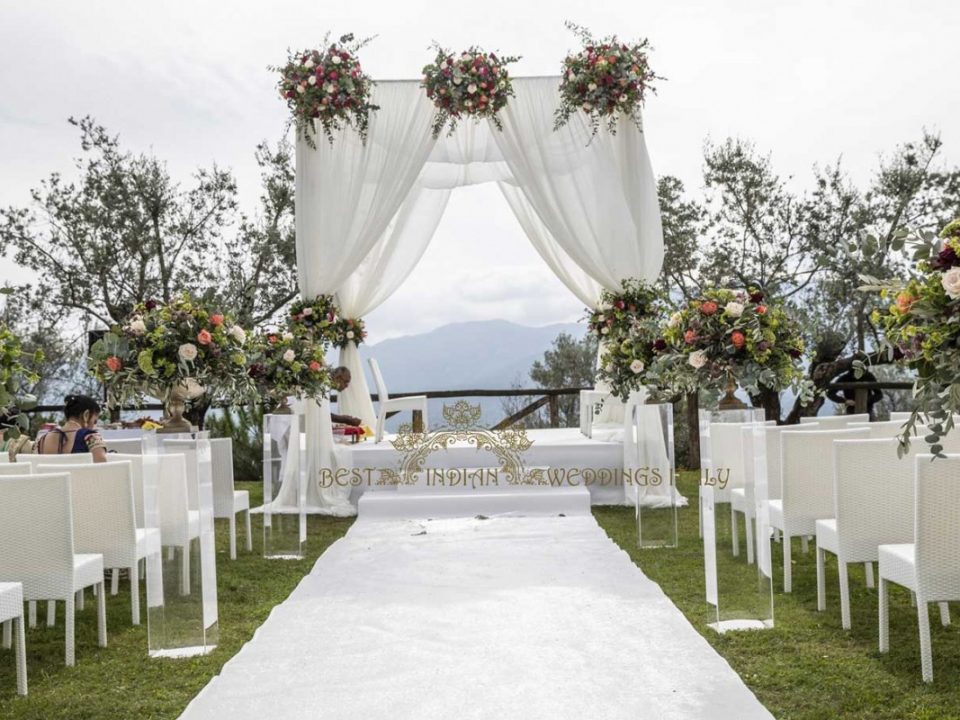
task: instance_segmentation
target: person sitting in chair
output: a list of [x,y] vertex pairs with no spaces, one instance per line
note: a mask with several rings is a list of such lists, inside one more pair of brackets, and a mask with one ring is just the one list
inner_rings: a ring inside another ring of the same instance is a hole
[[[340,393],[349,386],[351,379],[351,373],[349,369],[343,366],[334,369],[331,374],[332,385],[335,390]],[[362,419],[353,416],[336,414],[331,412],[331,419],[333,423],[347,425],[356,427],[362,425]]]

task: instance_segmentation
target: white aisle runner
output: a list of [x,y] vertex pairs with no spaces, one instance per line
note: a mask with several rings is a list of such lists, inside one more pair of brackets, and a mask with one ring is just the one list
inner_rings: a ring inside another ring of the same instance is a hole
[[606,535],[591,516],[582,517],[511,517],[425,521],[359,521],[324,554],[288,599],[277,607],[256,634],[190,704],[182,717],[191,720],[379,720],[515,719],[746,720],[771,717],[725,661],[700,636],[654,582],[650,581]]

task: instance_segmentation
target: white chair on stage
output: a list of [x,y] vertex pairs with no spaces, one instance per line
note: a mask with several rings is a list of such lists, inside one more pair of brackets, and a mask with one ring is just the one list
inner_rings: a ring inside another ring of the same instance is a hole
[[124,454],[142,454],[142,440],[138,438],[107,438],[105,441],[108,452]]
[[420,411],[422,416],[423,432],[428,432],[428,400],[426,395],[409,396],[400,398],[390,398],[378,364],[375,358],[369,358],[368,362],[372,372],[378,393],[378,415],[375,433],[375,442],[379,443],[383,438],[386,419],[389,412],[400,411]]
[[28,475],[33,473],[33,465],[28,462],[19,462],[0,464],[0,476],[9,475]]
[[792,537],[816,535],[816,520],[835,517],[833,490],[834,478],[833,455],[833,441],[841,439],[864,439],[868,437],[868,430],[864,429],[834,429],[811,431],[786,431],[781,433],[781,472],[782,498],[768,500],[770,525],[781,532],[783,547],[783,586],[785,594],[792,591],[792,563],[791,541]]
[[4,477],[0,482],[0,557],[0,581],[23,582],[23,600],[64,601],[66,606],[65,653],[67,666],[75,665],[74,631],[76,594],[91,585],[97,590],[98,606],[98,645],[105,648],[107,644],[103,556],[98,554],[79,554],[75,552],[73,513],[69,474],[65,472]]
[[0,621],[3,625],[3,647],[10,649],[12,642],[14,629],[16,633],[16,667],[17,691],[19,695],[28,695],[27,679],[25,633],[25,623],[23,613],[23,585],[19,582],[0,582]]
[[235,490],[234,479],[232,438],[210,439],[211,455],[211,467],[213,490],[214,518],[227,519],[229,524],[230,559],[236,559],[236,515],[241,512],[245,512],[246,551],[252,551],[252,541],[249,490]]
[[886,653],[889,649],[888,584],[893,582],[915,592],[920,642],[922,679],[932,683],[933,673],[928,602],[941,602],[941,619],[944,625],[949,624],[949,616],[944,613],[946,602],[960,600],[960,511],[960,494],[956,491],[960,475],[960,454],[934,460],[930,454],[919,454],[915,460],[914,543],[888,544],[879,546],[879,650]]
[[[70,473],[72,502],[73,506],[75,546],[78,552],[102,554],[104,569],[113,569],[115,578],[118,569],[126,569],[130,575],[132,624],[140,625],[139,561],[160,552],[160,534],[157,528],[138,528],[136,523],[135,496],[130,462],[111,462],[106,463],[65,466],[38,466],[39,472],[54,472],[59,468]],[[52,624],[55,603],[48,603],[48,624]]]
[[867,423],[871,421],[868,413],[861,414],[852,414],[804,417],[800,418],[800,424],[812,423],[816,423],[820,425],[823,430],[840,429],[846,427],[852,423]]

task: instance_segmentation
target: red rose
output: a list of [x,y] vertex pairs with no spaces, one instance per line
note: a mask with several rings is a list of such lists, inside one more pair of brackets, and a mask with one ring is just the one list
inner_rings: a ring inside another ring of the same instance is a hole
[[621,300],[617,300],[614,304],[617,309],[622,310],[626,307],[625,301]]
[[224,322],[224,316],[221,314],[215,314],[210,316],[210,322],[215,326],[222,326]]
[[119,371],[123,366],[122,360],[115,356],[111,356],[106,359],[105,363],[107,367],[110,371],[115,373]]
[[743,333],[739,331],[734,331],[731,335],[731,342],[735,348],[740,349],[745,345],[745,337]]
[[309,363],[309,367],[310,371],[314,372],[318,372],[321,368],[322,367],[320,363],[319,362],[314,360]]
[[716,302],[710,301],[706,301],[701,304],[700,309],[702,313],[709,316],[714,314],[718,311],[718,306]]
[[692,330],[687,330],[684,335],[684,339],[687,344],[693,344],[696,339],[696,333]]
[[278,336],[273,334],[272,334],[268,336],[268,342],[271,344],[276,344],[278,341]]
[[204,329],[198,333],[197,337],[197,341],[202,345],[209,345],[212,339],[211,333],[208,330]]
[[756,313],[762,315],[766,313],[768,308],[764,305],[758,305],[756,308]]

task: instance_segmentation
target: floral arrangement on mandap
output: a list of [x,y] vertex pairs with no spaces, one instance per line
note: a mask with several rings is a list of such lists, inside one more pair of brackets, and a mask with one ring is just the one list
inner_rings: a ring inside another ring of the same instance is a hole
[[258,333],[251,340],[250,356],[252,360],[247,373],[269,405],[283,404],[287,397],[308,398],[314,399],[326,396],[331,384],[329,369],[326,364],[323,346],[309,335],[278,331]]
[[286,101],[298,130],[298,136],[303,137],[311,147],[316,147],[313,136],[316,132],[315,122],[320,125],[329,142],[333,143],[333,132],[352,125],[365,143],[371,113],[379,108],[371,102],[373,79],[364,73],[357,54],[372,38],[357,41],[352,34],[342,35],[338,42],[329,43],[329,32],[323,39],[323,48],[290,53],[285,66],[268,68],[280,72],[279,93]]
[[423,68],[422,87],[437,109],[433,127],[433,134],[436,139],[449,122],[449,133],[453,134],[459,120],[464,117],[478,119],[489,118],[499,130],[502,126],[497,114],[514,94],[513,88],[507,65],[517,61],[519,57],[497,55],[474,46],[457,55],[436,45],[436,56],[434,61]]
[[666,347],[662,364],[674,389],[689,392],[702,385],[731,389],[736,381],[753,397],[763,390],[778,392],[793,385],[803,397],[809,397],[812,391],[799,365],[806,349],[800,328],[779,302],[767,300],[761,290],[753,288],[744,290],[716,289],[707,290],[672,315],[662,331]]
[[203,394],[229,399],[250,398],[253,389],[247,373],[247,332],[224,313],[215,310],[185,294],[166,304],[150,300],[136,306],[124,323],[114,327],[92,346],[88,363],[92,374],[106,385],[110,405],[141,402],[145,394],[159,395],[165,402],[172,391],[177,390],[191,399]]
[[40,380],[36,368],[45,359],[42,351],[38,349],[30,355],[24,351],[21,338],[4,323],[0,323],[0,415],[5,416],[9,425],[0,428],[0,439],[6,440],[16,438],[29,429],[29,418],[20,411],[32,409],[36,404],[36,398],[26,392],[26,388]]
[[623,281],[621,289],[615,293],[604,289],[599,308],[590,312],[588,319],[588,332],[601,341],[601,356],[597,379],[608,383],[613,394],[626,401],[630,393],[648,384],[648,372],[658,353],[667,347],[660,335],[659,328],[664,306],[660,293],[642,281],[629,279]]
[[916,426],[920,424],[929,427],[925,438],[933,454],[942,454],[940,439],[954,428],[954,414],[960,413],[960,218],[945,226],[938,237],[932,233],[913,235],[915,266],[908,281],[894,279],[886,282],[867,277],[863,278],[868,284],[864,289],[880,291],[882,297],[892,301],[886,311],[875,310],[872,320],[884,330],[884,346],[891,359],[901,361],[917,372],[913,391],[916,407],[901,436],[901,448],[906,449]]
[[325,345],[333,344],[337,332],[336,328],[339,318],[339,311],[332,295],[324,294],[308,300],[300,299],[290,307],[287,322],[290,329],[294,334],[304,334]]
[[339,317],[329,329],[328,334],[332,345],[339,348],[344,348],[351,342],[358,346],[365,340],[367,335],[364,322],[361,318],[351,318]]
[[603,123],[613,135],[620,117],[625,116],[641,127],[641,110],[648,92],[655,92],[653,81],[660,79],[649,66],[648,52],[651,48],[646,38],[629,44],[620,42],[615,35],[596,40],[587,29],[567,21],[566,26],[581,39],[583,46],[580,52],[568,55],[563,62],[560,89],[560,104],[555,113],[555,130],[567,124],[572,116],[580,112],[587,116],[594,137]]

